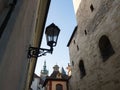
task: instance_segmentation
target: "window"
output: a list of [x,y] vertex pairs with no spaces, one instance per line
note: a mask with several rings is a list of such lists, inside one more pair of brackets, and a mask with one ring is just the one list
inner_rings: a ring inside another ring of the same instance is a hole
[[94,8],[92,4],[90,6],[91,11],[93,12]]
[[63,90],[63,86],[61,84],[57,84],[56,86],[56,90]]
[[74,61],[72,61],[72,66],[74,66]]
[[85,35],[87,35],[87,31],[86,30],[84,31]]
[[79,46],[77,44],[77,51],[79,51]]
[[108,37],[104,35],[100,38],[99,42],[99,46],[101,55],[103,59],[103,61],[105,61],[111,56],[115,53],[111,44]]
[[83,60],[80,60],[79,64],[80,74],[80,78],[83,78],[86,74],[86,73]]
[[74,45],[76,43],[74,39]]

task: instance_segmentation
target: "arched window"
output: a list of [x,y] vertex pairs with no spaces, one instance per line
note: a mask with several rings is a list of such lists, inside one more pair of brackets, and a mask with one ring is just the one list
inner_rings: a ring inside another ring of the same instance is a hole
[[115,53],[109,39],[107,36],[103,35],[100,39],[99,42],[99,46],[102,58],[103,58],[103,61],[105,61],[111,56]]
[[79,64],[80,74],[80,78],[83,78],[86,74],[86,73],[83,60],[80,60]]
[[90,6],[91,11],[93,12],[94,8],[92,4]]
[[74,66],[74,61],[72,61],[72,66]]
[[61,84],[57,84],[56,86],[56,90],[63,90],[63,86]]

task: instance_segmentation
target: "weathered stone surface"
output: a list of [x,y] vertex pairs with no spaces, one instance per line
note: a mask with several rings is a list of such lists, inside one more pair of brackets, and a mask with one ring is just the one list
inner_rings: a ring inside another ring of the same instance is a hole
[[[73,66],[72,64],[72,76],[69,83],[70,89],[71,90],[119,90],[120,86],[120,58],[120,32],[120,1],[118,0],[81,0],[78,11],[77,11],[76,15],[78,26],[77,30],[74,35],[69,46],[70,58],[71,65],[73,60],[74,64]],[[99,41],[101,37],[101,36],[106,35],[109,39],[115,52],[112,56],[110,56],[104,63],[100,52],[99,45]],[[86,72],[86,74],[81,80],[80,76],[79,63],[81,59],[82,61],[83,59]],[[93,5],[94,9],[95,10],[91,11],[90,6]],[[77,50],[77,45],[79,48],[79,50]]]

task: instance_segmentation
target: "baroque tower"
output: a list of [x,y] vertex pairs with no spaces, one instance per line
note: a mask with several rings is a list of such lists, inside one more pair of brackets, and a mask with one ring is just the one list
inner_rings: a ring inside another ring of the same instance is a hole
[[48,77],[48,73],[49,73],[47,69],[46,68],[46,61],[44,61],[43,70],[41,70],[40,76],[44,81],[46,77],[47,75]]

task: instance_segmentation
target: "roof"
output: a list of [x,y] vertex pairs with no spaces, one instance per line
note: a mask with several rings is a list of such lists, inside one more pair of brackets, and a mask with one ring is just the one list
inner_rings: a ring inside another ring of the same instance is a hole
[[61,72],[62,74],[66,74],[66,73],[63,67],[62,66]]
[[74,35],[77,30],[77,27],[79,26],[76,26],[73,32],[69,41],[67,45],[68,48]]

